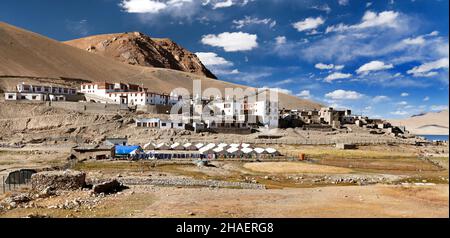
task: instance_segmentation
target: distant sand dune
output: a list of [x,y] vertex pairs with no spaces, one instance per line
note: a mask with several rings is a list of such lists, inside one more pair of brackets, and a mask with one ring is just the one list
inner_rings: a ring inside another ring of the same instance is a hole
[[414,134],[421,135],[449,135],[449,110],[445,110],[440,112],[432,112],[419,115],[407,119],[399,120],[389,120],[395,125],[405,126],[407,130],[408,130]]

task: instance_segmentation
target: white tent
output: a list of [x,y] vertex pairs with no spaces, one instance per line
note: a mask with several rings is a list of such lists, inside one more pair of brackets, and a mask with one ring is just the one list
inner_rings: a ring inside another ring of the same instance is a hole
[[191,143],[187,143],[183,145],[184,149],[189,151],[193,151],[198,150],[196,149],[198,148]]
[[213,148],[213,152],[217,154],[223,154],[225,151],[223,147],[218,147],[214,149]]
[[230,154],[234,154],[238,152],[239,150],[239,149],[235,147],[232,147],[228,149],[227,152],[228,153]]
[[199,149],[205,146],[204,145],[203,143],[199,143],[194,146],[198,149]]
[[214,147],[206,146],[205,146],[201,148],[200,147],[199,152],[202,154],[206,154],[211,152]]
[[172,144],[170,148],[173,150],[184,150],[184,147],[179,143],[175,143],[173,144]]
[[154,149],[159,150],[169,150],[170,148],[170,146],[164,143],[159,143],[161,144],[156,145],[156,148]]
[[216,144],[212,143],[205,145],[211,148],[217,147],[216,146]]
[[263,154],[265,151],[265,149],[261,148],[255,148],[254,151],[258,154]]
[[150,142],[150,143],[145,144],[143,148],[145,150],[153,150],[157,147],[156,146],[155,144]]
[[241,146],[242,148],[246,148],[250,147],[250,144],[242,143]]
[[241,151],[245,154],[249,154],[253,152],[254,150],[250,148],[242,148]]
[[240,144],[230,144],[230,147],[232,147],[236,148],[240,146]]
[[268,148],[267,147],[266,152],[273,155],[279,154],[279,153],[276,149],[272,148]]
[[223,148],[229,145],[225,143],[222,143],[216,146]]

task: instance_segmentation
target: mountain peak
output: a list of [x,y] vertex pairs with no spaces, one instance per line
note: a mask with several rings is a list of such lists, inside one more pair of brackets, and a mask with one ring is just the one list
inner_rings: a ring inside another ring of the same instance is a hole
[[192,73],[210,78],[218,79],[211,71],[207,69],[196,55],[182,47],[168,38],[152,38],[140,32],[125,32],[127,33],[108,34],[91,36],[65,42],[66,44],[94,53],[117,60],[124,63],[149,67],[165,68]]

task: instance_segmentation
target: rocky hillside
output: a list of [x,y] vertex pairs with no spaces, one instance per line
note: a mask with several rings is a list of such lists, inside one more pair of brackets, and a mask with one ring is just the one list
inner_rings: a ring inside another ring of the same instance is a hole
[[196,74],[210,78],[217,79],[216,76],[207,69],[196,55],[185,49],[169,39],[159,39],[150,37],[138,32],[132,32],[134,33],[112,34],[93,36],[65,42],[67,44],[94,53],[114,59],[127,64],[161,68],[165,68],[187,72]]
[[395,125],[401,125],[406,127],[406,129],[415,134],[420,135],[449,135],[449,111],[445,110],[440,112],[431,112],[418,115],[406,119],[400,120],[390,120]]

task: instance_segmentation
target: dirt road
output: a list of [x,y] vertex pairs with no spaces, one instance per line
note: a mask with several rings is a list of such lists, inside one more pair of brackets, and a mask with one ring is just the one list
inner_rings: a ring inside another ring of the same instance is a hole
[[[377,185],[375,186],[354,186],[290,189],[258,191],[254,190],[206,189],[192,189],[154,188],[150,190],[155,202],[135,213],[132,217],[185,217],[195,213],[194,217],[278,217],[282,218],[296,217],[334,217],[348,218],[355,217],[449,217],[449,185],[419,186],[399,186]],[[149,193],[148,188],[142,187],[135,187],[135,194]]]

